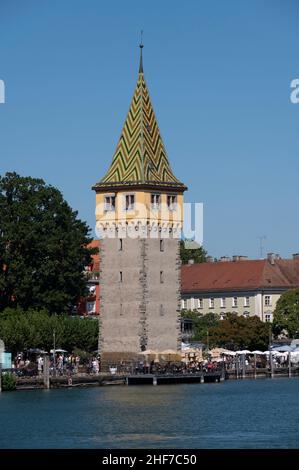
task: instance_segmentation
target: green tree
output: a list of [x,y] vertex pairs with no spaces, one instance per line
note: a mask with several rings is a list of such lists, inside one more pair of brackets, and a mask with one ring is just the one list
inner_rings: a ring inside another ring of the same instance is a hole
[[272,326],[274,335],[278,336],[277,335],[285,331],[290,338],[299,338],[299,289],[293,289],[286,292],[282,294],[277,303],[274,313]]
[[209,329],[210,343],[215,345],[233,350],[244,349],[254,350],[259,349],[263,350],[268,349],[269,339],[269,324],[263,322],[256,316],[246,318],[242,316],[238,316],[237,314],[228,313],[226,319],[220,321],[217,327]]
[[[218,326],[220,321],[219,315],[212,313],[203,314],[199,314],[195,312],[186,310],[182,312],[182,317],[185,318],[191,319],[193,323],[193,328],[192,326],[193,331],[192,340],[197,341],[201,341],[205,343],[207,342],[207,336],[210,329]],[[214,346],[211,343],[210,346]]]
[[91,240],[89,235],[90,231],[86,223],[77,218],[77,212],[72,210],[58,189],[48,185],[42,180],[29,177],[22,177],[15,173],[7,173],[4,177],[0,177],[0,311],[7,307],[14,307],[19,306],[26,310],[31,307],[38,309],[46,309],[52,313],[61,313],[69,311],[79,297],[85,293],[86,285],[83,272],[85,266],[91,263],[91,256],[96,250],[85,247]]
[[53,334],[55,330],[56,342],[56,347],[65,349],[70,352],[79,347],[83,351],[91,352],[97,349],[99,325],[96,319],[89,318],[71,317],[67,315],[50,315],[45,310],[37,311],[30,309],[25,312],[20,308],[15,309],[7,308],[0,315],[0,336],[3,340],[7,350],[15,354],[20,351],[32,348],[40,348],[48,351],[53,348]]
[[15,375],[9,372],[3,372],[2,375],[2,390],[5,391],[14,391],[16,388],[16,383],[17,381]]
[[196,263],[201,263],[206,261],[207,253],[205,249],[201,246],[200,246],[193,248],[188,248],[188,243],[191,247],[195,245],[197,245],[196,242],[185,241],[181,240],[180,243],[180,256],[182,263],[183,264],[187,264],[189,260],[193,259],[195,264]]

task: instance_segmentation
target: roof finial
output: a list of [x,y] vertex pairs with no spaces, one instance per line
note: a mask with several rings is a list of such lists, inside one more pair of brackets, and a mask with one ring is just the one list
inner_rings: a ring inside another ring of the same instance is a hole
[[141,37],[139,46],[140,48],[140,58],[139,73],[143,73],[143,65],[142,50],[144,46],[143,43],[143,30],[141,30],[140,39]]

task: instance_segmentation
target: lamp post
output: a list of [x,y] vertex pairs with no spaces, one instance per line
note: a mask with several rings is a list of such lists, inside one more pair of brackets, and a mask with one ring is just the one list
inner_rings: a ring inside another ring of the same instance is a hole
[[272,379],[274,376],[274,367],[271,348],[272,339],[271,324],[269,326],[269,361],[270,365],[271,377]]
[[207,330],[207,352],[209,356],[209,330]]
[[53,334],[53,364],[54,372],[54,376],[56,376],[56,333],[54,329]]

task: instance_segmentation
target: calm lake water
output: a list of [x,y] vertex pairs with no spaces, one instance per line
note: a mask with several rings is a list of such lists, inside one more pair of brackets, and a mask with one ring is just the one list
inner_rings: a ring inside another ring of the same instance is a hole
[[82,389],[6,392],[0,394],[0,448],[299,448],[299,379],[293,379],[266,379],[238,381],[228,381],[218,384],[194,384],[147,386],[112,386]]

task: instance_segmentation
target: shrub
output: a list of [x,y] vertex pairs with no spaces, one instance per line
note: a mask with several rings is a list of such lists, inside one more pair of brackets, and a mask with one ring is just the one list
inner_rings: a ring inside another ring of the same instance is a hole
[[2,390],[5,391],[12,391],[16,389],[16,378],[14,374],[7,372],[3,372],[2,375]]

